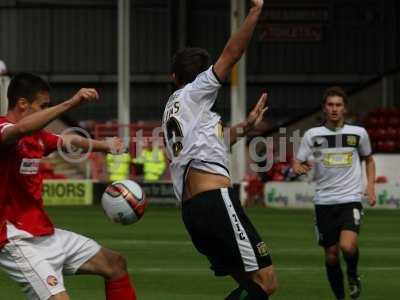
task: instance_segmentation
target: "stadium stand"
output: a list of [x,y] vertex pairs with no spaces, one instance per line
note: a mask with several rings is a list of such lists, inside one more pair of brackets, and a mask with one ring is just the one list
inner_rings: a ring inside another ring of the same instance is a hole
[[375,152],[390,153],[400,152],[400,109],[395,107],[389,108],[379,107],[369,113],[365,119],[364,123],[367,130],[371,138],[373,147]]

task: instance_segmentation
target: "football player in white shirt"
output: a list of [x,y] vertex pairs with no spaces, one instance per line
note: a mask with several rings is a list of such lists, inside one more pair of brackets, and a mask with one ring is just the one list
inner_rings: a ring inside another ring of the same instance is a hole
[[[206,50],[198,48],[185,48],[174,55],[172,66],[173,78],[178,90],[170,96],[163,115],[163,128],[174,189],[178,200],[182,202],[182,217],[196,249],[207,257],[216,276],[232,276],[240,286],[227,296],[227,300],[266,300],[276,289],[276,279],[268,249],[245,214],[238,199],[232,196],[228,164],[229,145],[225,143],[220,116],[211,110],[214,104],[223,79],[227,77],[244,52],[252,36],[263,6],[263,0],[252,0],[252,7],[240,28],[228,41],[221,55],[213,66],[209,66],[209,56]],[[264,94],[247,120],[230,129],[231,144],[242,136],[258,122],[265,110],[266,95]]]
[[[311,165],[315,172],[314,176],[316,181],[315,207],[316,225],[319,236],[319,244],[325,249],[325,263],[329,282],[337,299],[345,299],[344,286],[339,254],[342,252],[347,265],[347,274],[351,299],[358,299],[361,292],[361,285],[357,269],[359,256],[358,241],[362,212],[362,198],[363,190],[361,164],[363,158],[366,162],[366,171],[368,182],[366,192],[370,206],[374,206],[376,202],[375,185],[375,163],[372,155],[370,141],[366,130],[361,127],[344,124],[347,101],[347,94],[339,87],[332,87],[327,89],[323,97],[323,110],[326,116],[326,121],[323,126],[311,128],[305,134],[293,165],[293,171],[299,175],[309,172]],[[314,162],[310,163],[310,157],[313,157]]]

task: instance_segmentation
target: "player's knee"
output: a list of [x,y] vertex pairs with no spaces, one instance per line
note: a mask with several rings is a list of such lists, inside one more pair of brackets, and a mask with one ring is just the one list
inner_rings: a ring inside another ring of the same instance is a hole
[[121,254],[117,253],[114,254],[113,263],[114,269],[116,273],[126,273],[127,271],[127,264],[126,260]]
[[257,284],[261,286],[261,287],[268,295],[272,295],[278,289],[278,285],[277,278],[273,269],[272,266],[271,267],[265,268],[255,272],[252,278]]
[[262,279],[264,280],[263,281],[259,283],[262,289],[269,295],[271,295],[275,293],[278,288],[278,283],[275,275],[272,276],[267,278]]
[[333,265],[337,265],[339,262],[339,255],[338,251],[327,251],[325,254],[325,260],[327,264],[333,266]]
[[109,279],[115,279],[119,278],[123,276],[127,273],[127,263],[125,259],[122,255],[118,253],[113,251],[109,251],[107,254],[107,266],[106,278]]
[[353,254],[357,251],[357,243],[353,241],[343,241],[340,243],[340,247],[342,251],[346,253]]
[[274,276],[273,281],[267,282],[265,282],[262,286],[263,289],[269,296],[273,294],[277,291],[278,287],[278,283],[275,277]]

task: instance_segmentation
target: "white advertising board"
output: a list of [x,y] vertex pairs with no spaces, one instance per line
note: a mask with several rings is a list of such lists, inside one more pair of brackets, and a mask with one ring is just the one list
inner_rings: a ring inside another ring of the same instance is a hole
[[[303,182],[268,182],[264,188],[264,200],[266,205],[270,207],[305,208],[313,208],[314,185]],[[400,209],[400,185],[392,184],[377,184],[376,187],[377,203],[376,208],[396,209]],[[366,208],[368,206],[366,197],[363,201]]]

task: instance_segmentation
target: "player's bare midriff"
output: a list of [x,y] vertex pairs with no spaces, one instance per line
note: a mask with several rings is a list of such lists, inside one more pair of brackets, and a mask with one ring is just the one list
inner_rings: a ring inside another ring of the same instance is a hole
[[222,188],[226,188],[231,186],[231,182],[229,178],[225,176],[211,173],[200,170],[199,169],[191,168],[188,172],[185,183],[183,197],[183,201],[190,199],[199,194],[203,192]]

